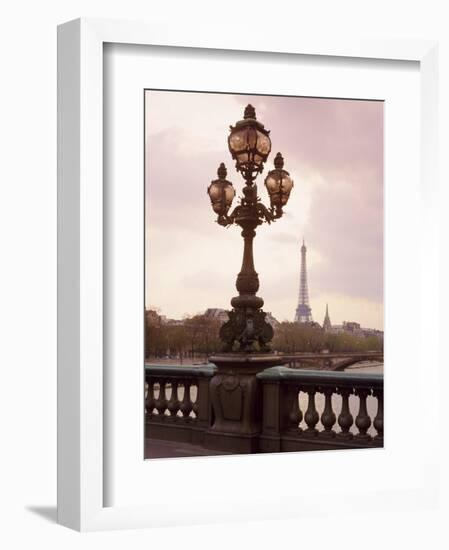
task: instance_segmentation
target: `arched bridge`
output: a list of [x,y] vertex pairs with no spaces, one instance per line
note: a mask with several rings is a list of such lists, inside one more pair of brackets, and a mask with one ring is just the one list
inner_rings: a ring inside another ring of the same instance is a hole
[[290,368],[317,369],[321,370],[342,371],[349,367],[358,363],[371,361],[380,362],[384,361],[383,351],[368,351],[366,352],[343,352],[321,353],[304,353],[286,354],[282,356],[286,363]]

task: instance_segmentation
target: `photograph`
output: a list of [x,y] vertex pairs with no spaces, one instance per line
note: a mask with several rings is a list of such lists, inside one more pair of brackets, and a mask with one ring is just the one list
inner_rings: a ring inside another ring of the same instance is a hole
[[147,89],[144,93],[145,134],[145,459],[251,453],[383,447],[383,101],[192,92]]

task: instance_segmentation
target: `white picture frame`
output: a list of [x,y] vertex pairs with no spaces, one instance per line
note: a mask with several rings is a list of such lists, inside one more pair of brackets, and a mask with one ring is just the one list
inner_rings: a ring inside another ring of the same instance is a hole
[[[171,30],[159,28],[156,23],[148,23],[82,19],[60,25],[58,32],[58,367],[58,523],[80,530],[145,527],[196,522],[245,519],[276,518],[276,513],[248,494],[244,503],[228,502],[228,512],[220,515],[219,511],[227,502],[221,502],[213,515],[196,518],[186,513],[184,518],[157,507],[148,505],[105,506],[104,410],[107,399],[103,380],[104,312],[103,128],[103,66],[104,44],[158,45],[176,56],[176,47],[265,52],[267,47],[264,43],[256,44],[253,35],[233,37],[204,34],[194,40],[179,25]],[[341,41],[286,36],[269,44],[270,51],[281,54],[412,61],[419,63],[421,90],[421,187],[423,204],[421,226],[426,243],[425,268],[421,270],[421,311],[426,318],[437,318],[439,314],[437,288],[438,258],[438,223],[436,194],[438,179],[436,158],[438,147],[437,77],[439,68],[436,42],[416,40],[363,40],[354,36]],[[385,501],[406,500],[416,507],[422,498],[435,502],[439,480],[434,476],[423,476],[416,484],[391,494],[382,493],[372,500],[374,507]],[[422,344],[426,345],[429,368],[426,374],[437,385],[439,360],[438,331],[428,331],[423,324],[420,328]],[[427,428],[436,434],[437,401],[428,405],[426,421],[435,422]],[[439,459],[433,446],[420,462],[423,468],[439,464]],[[307,505],[298,503],[292,515],[307,514]],[[424,302],[422,293],[424,288],[431,289]]]

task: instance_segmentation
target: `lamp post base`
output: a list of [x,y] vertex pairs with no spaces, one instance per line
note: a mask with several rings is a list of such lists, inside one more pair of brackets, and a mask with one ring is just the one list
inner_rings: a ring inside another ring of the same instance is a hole
[[[241,351],[249,353],[258,351],[265,353],[270,351],[269,343],[273,337],[273,328],[266,320],[266,313],[255,307],[237,307],[228,312],[229,320],[220,328],[220,338],[224,343],[223,352],[233,352],[234,343],[237,342]],[[233,302],[237,300],[245,297],[233,298]],[[254,299],[255,297],[249,297]]]
[[217,370],[210,383],[210,396],[213,412],[214,421],[210,429],[206,432],[204,444],[206,448],[236,453],[251,453],[258,452],[261,427],[262,396],[256,374],[270,367],[277,366],[282,363],[282,357],[274,354],[249,353],[229,354],[212,356],[208,360],[217,366]]

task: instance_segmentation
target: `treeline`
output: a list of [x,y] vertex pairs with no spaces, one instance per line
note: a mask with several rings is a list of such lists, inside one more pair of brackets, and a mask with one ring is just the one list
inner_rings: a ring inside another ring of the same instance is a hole
[[168,356],[178,358],[194,358],[200,356],[206,356],[221,349],[221,343],[218,335],[220,327],[222,323],[218,320],[202,315],[196,315],[196,316],[185,318],[181,325],[168,324],[164,324],[157,321],[153,322],[146,320],[145,335],[145,353],[146,357],[151,357],[160,358]]
[[333,333],[326,333],[320,326],[314,325],[302,325],[291,322],[283,322],[276,328],[273,340],[273,349],[278,351],[287,353],[304,352],[312,352],[317,353],[326,350],[333,352],[382,351],[383,347],[383,338],[374,335],[366,336],[354,334],[349,332]]
[[[222,344],[219,338],[219,329],[222,324],[220,320],[203,315],[184,318],[182,325],[164,324],[157,320],[153,321],[146,320],[145,333],[145,357],[161,358],[169,356],[180,359],[186,358],[205,357],[222,349]],[[357,351],[378,351],[383,349],[383,338],[375,336],[365,336],[344,332],[336,334],[324,332],[319,325],[302,325],[291,322],[282,322],[276,327],[271,349],[280,352],[288,353],[303,352],[320,352],[326,349],[330,352]]]

